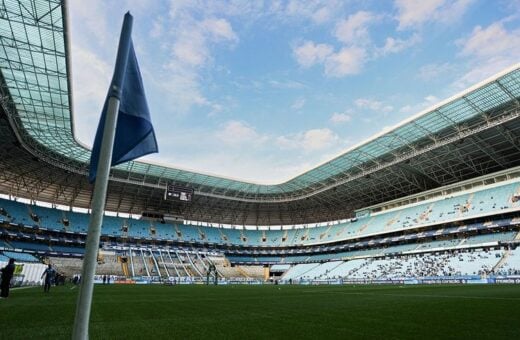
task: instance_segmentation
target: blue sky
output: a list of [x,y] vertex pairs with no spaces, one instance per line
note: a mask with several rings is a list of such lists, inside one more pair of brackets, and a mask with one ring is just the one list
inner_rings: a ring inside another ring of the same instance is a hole
[[374,135],[519,61],[520,53],[520,0],[486,0],[304,1],[69,1],[75,130],[77,139],[91,146],[112,73],[123,14],[129,9],[134,16],[133,37],[161,153],[143,158],[163,164],[262,183],[282,182],[331,158]]

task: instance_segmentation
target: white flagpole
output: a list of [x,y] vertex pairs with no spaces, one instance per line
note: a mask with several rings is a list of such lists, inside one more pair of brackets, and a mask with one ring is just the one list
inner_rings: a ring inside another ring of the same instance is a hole
[[76,312],[72,337],[75,340],[87,340],[95,273],[103,215],[105,203],[115,135],[117,118],[119,109],[120,99],[128,55],[132,24],[132,17],[128,12],[125,17],[121,34],[113,80],[109,92],[109,96],[105,122],[94,189],[92,204],[92,210],[85,248],[86,247],[82,270],[81,281],[76,308]]

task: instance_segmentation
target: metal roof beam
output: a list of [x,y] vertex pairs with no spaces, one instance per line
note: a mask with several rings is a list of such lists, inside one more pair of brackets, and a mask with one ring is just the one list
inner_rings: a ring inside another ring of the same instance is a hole
[[440,186],[441,184],[433,178],[425,173],[418,170],[412,166],[408,163],[404,162],[406,163],[401,163],[399,166],[407,172],[411,174],[416,177],[420,178],[421,181],[422,179],[424,189],[422,190],[426,190]]
[[484,140],[476,135],[470,137],[470,140],[492,160],[503,168],[505,168],[508,161],[505,159]]

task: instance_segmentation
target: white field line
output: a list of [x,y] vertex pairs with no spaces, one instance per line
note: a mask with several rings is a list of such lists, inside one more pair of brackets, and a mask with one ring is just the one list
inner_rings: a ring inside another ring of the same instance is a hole
[[22,287],[14,287],[9,289],[12,290],[19,290],[23,289],[36,288],[41,286],[24,286]]

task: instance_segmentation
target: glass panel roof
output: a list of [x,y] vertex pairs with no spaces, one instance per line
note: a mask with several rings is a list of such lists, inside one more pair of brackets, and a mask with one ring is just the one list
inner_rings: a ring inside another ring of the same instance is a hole
[[[72,130],[72,111],[69,99],[68,58],[63,2],[59,0],[4,0],[0,7],[0,70],[16,108],[14,116],[18,122],[21,135],[25,138],[29,137],[66,158],[86,164],[90,157],[90,151],[75,141]],[[378,136],[323,164],[284,183],[273,185],[261,185],[141,162],[130,162],[115,167],[136,174],[157,176],[166,181],[183,182],[196,186],[211,188],[241,195],[285,195],[300,191],[312,191],[310,187],[318,186],[350,170],[358,168],[363,164],[408,145],[411,149],[414,142],[509,102],[520,95],[520,68],[516,68],[474,90],[414,118],[383,135]]]

